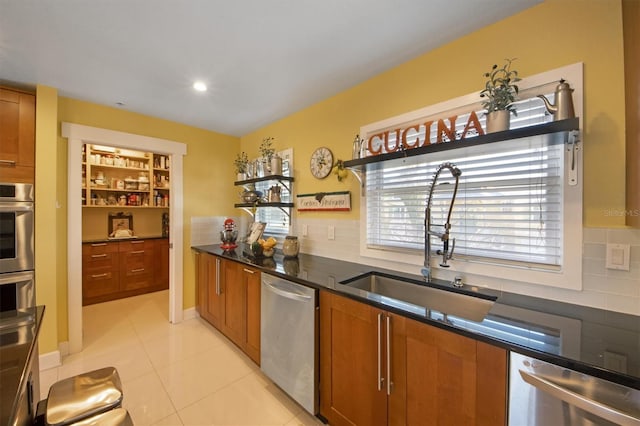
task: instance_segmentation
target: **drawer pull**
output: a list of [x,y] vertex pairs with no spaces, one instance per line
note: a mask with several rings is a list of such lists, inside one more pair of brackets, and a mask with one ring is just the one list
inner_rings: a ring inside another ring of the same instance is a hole
[[105,246],[108,244],[104,243],[92,243],[91,246],[94,247],[98,247]]
[[131,241],[131,244],[141,244],[145,242],[146,241],[140,240],[142,241]]
[[92,258],[103,258],[107,256],[107,254],[99,254],[95,255],[91,255]]
[[145,250],[139,250],[135,251],[131,251],[130,254],[141,254],[145,253]]
[[133,273],[142,272],[146,269],[144,268],[139,268],[137,269],[132,269],[131,272]]
[[5,165],[9,165],[14,166],[16,165],[16,161],[10,160],[0,160],[0,164]]
[[254,274],[255,272],[255,271],[245,268],[243,268],[244,272],[251,273],[249,274]]
[[94,278],[98,278],[107,277],[108,275],[107,273],[104,273],[100,274],[95,274],[90,277]]

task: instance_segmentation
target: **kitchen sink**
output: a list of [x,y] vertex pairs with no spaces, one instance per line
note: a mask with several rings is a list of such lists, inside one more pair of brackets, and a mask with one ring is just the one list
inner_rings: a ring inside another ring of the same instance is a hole
[[366,291],[378,295],[424,308],[428,310],[436,310],[443,314],[452,315],[477,322],[481,322],[492,307],[497,297],[479,294],[469,294],[472,292],[463,292],[456,289],[448,289],[411,281],[385,274],[373,272],[369,272],[341,282],[345,286]]

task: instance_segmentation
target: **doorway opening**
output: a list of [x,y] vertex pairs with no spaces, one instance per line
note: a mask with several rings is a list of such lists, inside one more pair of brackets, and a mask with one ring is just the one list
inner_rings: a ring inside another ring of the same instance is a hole
[[68,203],[68,233],[67,237],[68,275],[68,302],[69,354],[82,351],[82,268],[77,267],[82,255],[82,224],[82,199],[79,195],[82,191],[82,145],[87,144],[99,144],[118,148],[152,152],[169,157],[171,162],[171,179],[169,183],[169,191],[172,195],[169,211],[170,222],[169,233],[169,322],[174,323],[182,322],[183,314],[183,225],[183,157],[186,153],[186,145],[178,142],[104,129],[70,123],[62,123],[62,136],[68,139]]

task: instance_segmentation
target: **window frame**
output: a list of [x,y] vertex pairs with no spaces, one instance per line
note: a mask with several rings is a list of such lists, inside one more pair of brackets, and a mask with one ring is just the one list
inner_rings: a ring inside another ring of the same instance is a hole
[[[563,233],[562,266],[556,271],[535,269],[535,267],[499,265],[454,257],[448,270],[438,267],[436,256],[432,256],[432,273],[435,278],[450,279],[456,274],[472,280],[474,285],[495,286],[496,277],[514,281],[573,290],[582,290],[582,248],[583,166],[582,149],[578,149],[576,157],[577,171],[577,184],[572,186],[568,184],[566,174],[563,184]],[[521,99],[526,99],[540,90],[552,93],[561,78],[567,80],[574,90],[573,94],[574,108],[577,117],[583,117],[583,63],[577,63],[524,78],[519,83]],[[445,117],[479,108],[481,100],[477,92],[366,125],[360,128],[360,135],[376,134],[383,130],[434,115]],[[360,256],[370,259],[404,263],[421,267],[424,261],[424,253],[417,254],[414,250],[399,251],[395,249],[368,248],[367,243],[367,213],[365,188],[363,184],[361,195],[362,199],[360,211]],[[571,154],[566,145],[564,151],[565,171],[570,166]],[[580,135],[584,124],[580,119]]]

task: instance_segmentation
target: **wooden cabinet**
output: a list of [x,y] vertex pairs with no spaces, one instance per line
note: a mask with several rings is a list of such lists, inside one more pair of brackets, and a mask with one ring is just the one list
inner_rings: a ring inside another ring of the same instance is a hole
[[260,271],[242,264],[205,253],[197,253],[196,257],[197,277],[197,309],[201,317],[218,329],[246,353],[253,360],[259,364],[260,360]]
[[507,368],[507,354],[505,350],[450,332],[393,314],[350,299],[321,291],[320,310],[321,367],[320,412],[333,425],[401,425],[410,424],[433,425],[464,424],[489,425],[505,424],[506,414]]
[[161,290],[169,288],[168,265],[158,265],[164,260],[168,261],[168,241],[161,239],[136,240],[90,243],[83,244],[83,305],[103,302]]
[[11,182],[34,183],[35,179],[35,95],[7,88],[0,87],[0,182]]

